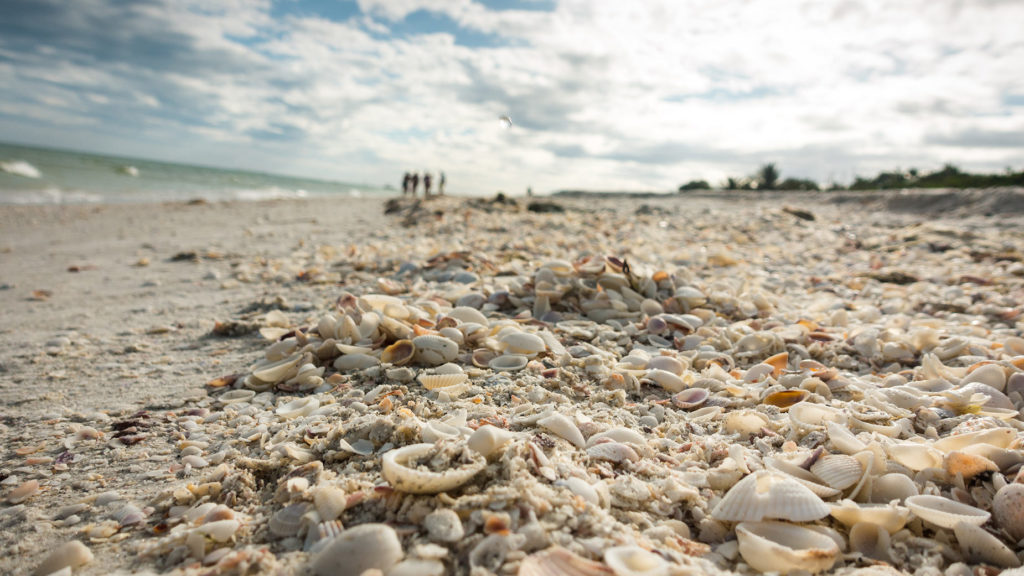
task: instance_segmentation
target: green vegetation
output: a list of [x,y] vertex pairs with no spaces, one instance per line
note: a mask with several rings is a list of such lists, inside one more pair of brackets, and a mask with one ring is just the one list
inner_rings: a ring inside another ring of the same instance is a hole
[[[933,172],[920,173],[916,168],[905,171],[882,172],[873,178],[857,177],[848,187],[832,182],[826,189],[830,191],[853,190],[885,190],[909,188],[982,188],[1006,186],[1024,186],[1024,170],[1016,172],[1009,168],[1003,174],[973,174],[962,171],[950,163]],[[781,180],[780,172],[775,163],[766,163],[752,176],[740,178],[730,177],[721,185],[720,190],[773,190],[796,191],[817,191],[823,189],[813,180],[789,177]],[[704,180],[694,180],[679,186],[679,192],[698,190],[708,190],[712,187]]]

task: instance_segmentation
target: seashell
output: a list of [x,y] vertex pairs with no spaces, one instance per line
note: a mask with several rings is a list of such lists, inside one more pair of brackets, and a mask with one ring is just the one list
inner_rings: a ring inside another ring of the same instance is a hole
[[825,429],[827,423],[846,424],[847,416],[843,411],[826,405],[802,402],[795,405],[789,409],[789,417],[793,427],[798,430],[820,430]]
[[269,532],[276,536],[284,538],[297,535],[303,526],[304,522],[304,517],[310,508],[309,502],[300,502],[289,505],[275,512],[270,518],[267,524]]
[[509,331],[499,339],[499,346],[502,352],[508,354],[520,354],[531,358],[547,350],[544,340],[538,336],[526,332],[516,331]]
[[617,546],[604,550],[604,561],[616,576],[666,576],[669,572],[669,563],[660,556],[633,544],[632,546]]
[[960,522],[964,522],[979,526],[984,523],[990,518],[991,514],[985,511],[944,497],[932,495],[918,495],[907,498],[905,502],[912,512],[920,518],[938,527],[950,529]]
[[45,576],[66,569],[75,569],[92,561],[94,557],[88,547],[75,539],[62,544],[51,551],[33,573],[36,576]]
[[917,485],[914,480],[904,474],[896,473],[888,473],[873,479],[871,490],[870,501],[873,503],[887,503],[896,500],[902,503],[906,498],[918,495],[919,491]]
[[417,349],[411,340],[403,339],[395,342],[382,351],[380,361],[383,363],[389,363],[398,366],[402,366],[409,363],[413,358]]
[[475,323],[484,326],[488,325],[489,321],[485,315],[475,308],[467,306],[457,306],[447,313],[448,317],[453,318],[463,323]]
[[762,429],[769,426],[770,422],[767,416],[761,413],[750,410],[739,410],[730,412],[723,422],[723,428],[726,433],[733,434],[738,434],[745,438],[752,436],[750,435],[760,434]]
[[413,338],[412,342],[415,348],[414,358],[420,363],[432,366],[436,366],[454,360],[458,353],[458,344],[450,339],[437,335],[424,335]]
[[6,499],[9,504],[18,504],[36,494],[39,490],[40,486],[37,480],[32,479],[22,483],[8,493]]
[[1021,566],[1020,560],[1015,553],[997,538],[977,525],[965,522],[960,522],[953,527],[962,554],[967,562],[974,563],[982,563],[1007,568],[1017,568]]
[[357,576],[369,570],[375,569],[381,572],[386,572],[402,560],[404,553],[397,534],[394,529],[384,524],[372,523],[357,526],[344,530],[341,534],[331,540],[313,559],[311,563],[312,572],[319,576]]
[[628,428],[616,427],[591,435],[587,440],[586,445],[588,448],[605,441],[609,440],[618,442],[629,445],[634,448],[642,451],[647,449],[647,440],[644,435],[632,429]]
[[529,361],[527,357],[522,355],[508,354],[504,354],[495,357],[488,362],[488,368],[499,372],[504,371],[514,372],[525,368]]
[[320,402],[313,396],[298,398],[279,405],[275,411],[278,416],[287,420],[309,415],[320,407]]
[[851,550],[870,558],[884,562],[893,562],[890,552],[891,542],[890,532],[876,524],[865,522],[853,525],[849,532],[849,545]]
[[592,458],[600,460],[605,460],[617,463],[621,463],[625,461],[638,461],[641,457],[630,445],[612,441],[597,444],[587,448],[587,454]]
[[1003,368],[997,364],[984,364],[970,372],[960,381],[961,389],[965,384],[972,383],[980,383],[991,387],[1000,392],[1006,389],[1007,375]]
[[782,371],[786,369],[788,365],[789,356],[788,352],[781,352],[765,359],[763,363],[773,367],[773,375],[776,379],[781,375]]
[[671,398],[673,404],[680,409],[691,410],[704,404],[710,395],[710,392],[704,388],[687,388],[675,394]]
[[193,529],[195,532],[206,535],[218,542],[226,542],[237,532],[240,527],[239,521],[234,519],[227,519],[202,524]]
[[1016,437],[1016,433],[1011,428],[994,428],[948,436],[932,443],[933,447],[945,453],[963,449],[976,444],[989,444],[1001,448],[1008,448]]
[[994,462],[983,456],[964,452],[954,451],[947,454],[944,459],[943,464],[944,469],[953,477],[961,475],[965,481],[984,472],[998,471],[999,467]]
[[794,405],[807,399],[811,394],[808,390],[800,389],[792,389],[790,390],[785,390],[769,394],[762,399],[762,403],[768,405],[779,407],[782,411],[787,411]]
[[453,363],[445,363],[435,368],[433,371],[436,374],[443,374],[447,375],[456,374],[463,374],[465,373],[461,366],[457,364]]
[[250,401],[255,397],[256,392],[252,390],[230,390],[217,397],[217,402],[224,405]]
[[821,480],[809,471],[799,466],[776,457],[768,457],[765,462],[767,467],[772,470],[782,473],[790,477],[809,489],[816,495],[822,498],[829,498],[840,495],[841,491],[821,483]]
[[586,442],[581,432],[575,423],[567,417],[558,413],[554,413],[537,421],[537,424],[547,429],[558,436],[570,442],[578,448],[582,449],[586,447]]
[[446,573],[446,568],[444,563],[436,559],[427,559],[416,558],[403,560],[387,571],[387,576],[444,576]]
[[828,454],[820,458],[812,464],[810,469],[812,473],[833,488],[844,490],[856,484],[861,478],[864,473],[864,469],[856,458],[848,455],[836,455]]
[[421,374],[418,378],[419,382],[428,390],[440,390],[459,385],[469,380],[469,376],[464,373],[459,373],[455,374]]
[[469,463],[439,471],[430,470],[424,463],[413,468],[410,463],[422,459],[437,450],[437,444],[411,444],[385,453],[382,460],[382,474],[395,490],[417,494],[434,494],[454,489],[468,482],[486,466],[486,458],[474,451],[464,451],[461,456],[469,459]]
[[427,531],[429,539],[434,542],[447,543],[457,542],[463,538],[464,534],[464,529],[461,521],[457,513],[450,509],[437,509],[427,515],[424,519],[422,525]]
[[510,431],[490,425],[485,425],[480,427],[470,435],[467,441],[467,446],[485,457],[489,457],[496,452],[508,442],[515,438],[516,434]]
[[518,576],[614,576],[613,571],[604,564],[585,559],[557,545],[543,551],[532,554],[522,560],[519,567]]
[[557,481],[554,485],[561,485],[566,487],[575,494],[594,506],[599,506],[601,500],[597,490],[592,485],[582,478],[576,477],[571,477],[564,481]]
[[815,520],[825,517],[830,513],[829,507],[809,489],[790,477],[774,471],[760,470],[745,477],[730,489],[712,511],[711,516],[719,520],[737,522],[758,521],[768,518],[803,522]]
[[110,516],[114,520],[122,527],[139,524],[145,521],[146,514],[136,506],[132,504],[125,504],[113,512]]
[[839,556],[839,547],[831,536],[810,528],[778,522],[743,522],[736,527],[739,551],[745,562],[755,569],[764,572],[776,572],[784,574],[799,570],[814,573],[830,569]]
[[1013,541],[1018,542],[1024,538],[1024,484],[1016,483],[1010,483],[1000,488],[995,495],[992,506],[995,518],[995,522],[1002,530],[1008,534]]
[[863,523],[867,523],[879,526],[890,533],[894,533],[903,528],[909,516],[909,510],[905,507],[889,504],[859,504],[847,499],[830,506],[830,514],[845,525],[850,527]]
[[826,422],[826,428],[829,438],[836,450],[845,454],[850,455],[858,453],[867,449],[867,445],[861,441],[844,425],[833,422]]
[[889,457],[896,462],[914,471],[920,471],[929,468],[936,468],[942,466],[942,454],[929,445],[912,443],[896,443],[885,446],[885,450]]
[[326,522],[335,520],[347,507],[348,496],[344,490],[339,487],[331,485],[321,485],[313,488],[313,502],[320,519]]
[[975,394],[982,394],[990,398],[981,406],[989,408],[997,408],[1011,410],[1015,410],[1014,404],[1006,395],[992,387],[979,382],[973,382],[961,386],[956,389],[957,393],[969,398]]
[[371,355],[360,353],[339,356],[333,363],[334,368],[340,371],[353,370],[360,370],[376,366],[380,364],[379,359]]
[[687,384],[685,380],[679,376],[669,371],[657,369],[647,371],[645,378],[657,384],[663,388],[671,392],[679,392],[686,388]]
[[298,367],[302,360],[302,354],[292,354],[294,355],[275,361],[263,360],[252,367],[251,372],[253,377],[263,382],[274,383],[283,381],[294,375],[297,371]]
[[646,368],[649,369],[656,369],[669,372],[678,376],[682,376],[686,368],[685,364],[675,357],[663,355],[659,355],[651,358],[648,362]]

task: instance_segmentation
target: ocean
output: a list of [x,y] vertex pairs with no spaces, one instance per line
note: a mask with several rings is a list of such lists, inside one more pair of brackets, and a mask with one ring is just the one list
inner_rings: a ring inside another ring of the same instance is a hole
[[109,156],[70,151],[39,148],[0,143],[0,204],[121,203],[151,203],[197,200],[218,201],[233,200],[250,201],[281,198],[394,195],[396,190],[377,187],[321,180]]

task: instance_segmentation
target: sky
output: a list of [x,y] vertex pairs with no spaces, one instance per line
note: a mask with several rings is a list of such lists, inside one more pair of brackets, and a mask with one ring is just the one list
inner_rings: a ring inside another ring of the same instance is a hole
[[479,194],[567,189],[668,191],[693,178],[720,184],[727,176],[750,176],[764,163],[774,162],[783,176],[843,183],[884,170],[937,169],[948,161],[970,171],[1024,170],[1024,2],[1013,0],[165,0],[4,0],[0,21],[0,141],[398,187],[404,171],[445,171],[450,193]]

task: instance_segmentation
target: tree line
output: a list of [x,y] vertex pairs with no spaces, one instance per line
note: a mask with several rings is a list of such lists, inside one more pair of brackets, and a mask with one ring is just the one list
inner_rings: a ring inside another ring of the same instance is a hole
[[[1015,172],[1008,168],[1004,174],[974,174],[962,171],[952,164],[947,164],[941,169],[931,172],[921,172],[916,169],[901,171],[882,172],[873,178],[856,177],[848,187],[834,182],[823,188],[812,179],[790,178],[782,179],[778,168],[775,163],[766,163],[753,175],[739,178],[729,177],[716,189],[725,190],[770,190],[793,191],[844,190],[884,190],[908,188],[979,188],[1009,186],[1024,186],[1024,170]],[[707,180],[693,180],[679,186],[678,192],[714,189]]]

